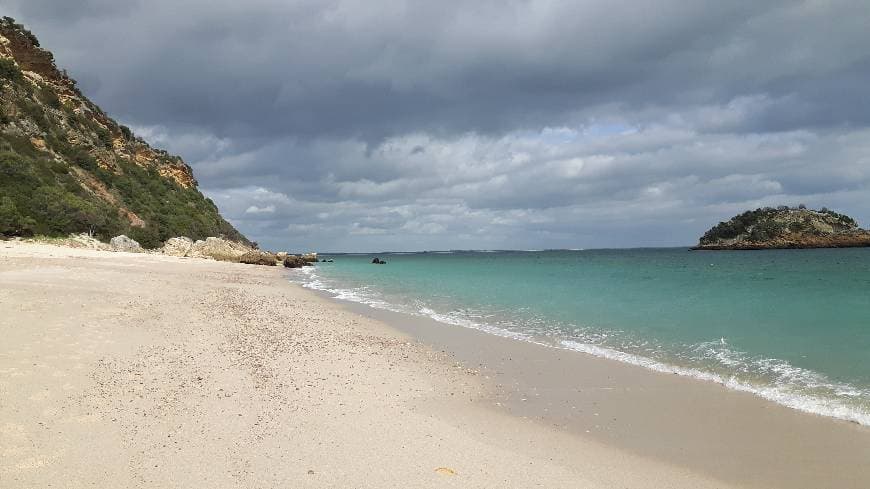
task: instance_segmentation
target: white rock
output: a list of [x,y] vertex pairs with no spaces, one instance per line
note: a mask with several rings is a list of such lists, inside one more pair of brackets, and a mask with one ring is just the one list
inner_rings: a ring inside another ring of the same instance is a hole
[[110,245],[113,251],[119,252],[142,253],[144,251],[138,242],[124,235],[120,235],[112,238],[110,241]]
[[176,237],[168,239],[161,250],[164,255],[183,257],[188,256],[194,244],[192,239],[185,237]]

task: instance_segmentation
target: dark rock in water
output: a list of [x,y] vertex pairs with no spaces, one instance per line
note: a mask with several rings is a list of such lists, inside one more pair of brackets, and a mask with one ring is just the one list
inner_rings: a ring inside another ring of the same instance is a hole
[[240,263],[257,265],[276,266],[277,258],[274,254],[257,250],[252,250],[242,255],[239,259]]
[[288,255],[284,260],[283,265],[287,268],[300,268],[304,266],[310,266],[311,264],[304,260],[300,257],[295,255]]
[[385,264],[388,262],[381,260],[382,259],[376,257],[372,260],[372,264]]

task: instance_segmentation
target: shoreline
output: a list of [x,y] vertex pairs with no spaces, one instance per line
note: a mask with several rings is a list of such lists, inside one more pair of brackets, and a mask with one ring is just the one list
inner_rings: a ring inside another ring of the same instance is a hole
[[650,457],[735,484],[750,487],[867,487],[870,483],[870,470],[865,461],[870,459],[870,427],[851,421],[809,412],[772,401],[752,392],[733,388],[723,383],[662,371],[570,348],[559,348],[438,321],[431,318],[392,311],[336,297],[324,290],[308,289],[347,310],[381,321],[481,372],[498,393],[489,398],[490,409],[501,411],[642,456]]
[[5,338],[0,357],[0,477],[2,487],[372,487],[556,487],[721,488],[733,485],[686,468],[635,454],[506,412],[490,409],[489,400],[497,391],[477,370],[461,366],[454,357],[428,347],[383,322],[348,311],[288,281],[281,269],[196,259],[63,248],[46,245],[2,242],[0,246],[0,333]]
[[[870,412],[843,403],[838,400],[791,391],[774,384],[754,384],[723,373],[692,366],[682,366],[676,363],[636,354],[624,352],[613,348],[564,339],[556,343],[542,338],[515,332],[484,323],[465,321],[429,310],[411,311],[379,300],[374,302],[360,297],[351,289],[325,287],[317,276],[312,280],[311,269],[297,271],[306,275],[304,280],[293,279],[292,281],[328,299],[337,301],[341,304],[350,304],[363,306],[355,312],[366,314],[369,309],[388,312],[432,322],[482,332],[489,335],[532,344],[551,349],[569,351],[630,365],[664,374],[674,374],[694,381],[707,382],[719,385],[731,391],[748,393],[759,398],[809,415],[827,417],[835,420],[858,424],[870,430]],[[852,385],[828,383],[831,387],[854,390],[859,388]],[[816,373],[809,369],[810,374]]]

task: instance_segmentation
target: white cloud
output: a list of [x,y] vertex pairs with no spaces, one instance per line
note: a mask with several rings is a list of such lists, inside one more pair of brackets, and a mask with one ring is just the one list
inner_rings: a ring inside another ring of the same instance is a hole
[[[266,241],[301,240],[299,247],[327,246],[331,249],[391,249],[480,247],[487,248],[587,247],[625,245],[690,245],[706,227],[746,208],[764,205],[841,203],[841,209],[866,222],[870,216],[870,204],[856,189],[870,189],[870,170],[867,153],[870,130],[816,133],[807,130],[756,134],[694,132],[684,127],[659,124],[631,131],[579,136],[573,141],[550,144],[551,134],[510,133],[499,137],[467,134],[452,138],[412,135],[389,138],[373,149],[350,141],[316,141],[318,159],[303,183],[289,173],[268,186],[249,186],[210,193],[244,230],[251,218],[261,225],[264,214],[246,211],[274,206],[275,213],[267,218]],[[360,167],[377,168],[378,180],[368,179],[355,168],[331,164],[335,159],[357,161]],[[283,153],[311,155],[311,145],[285,144]],[[422,154],[413,150],[420,146],[428,148]]]
[[270,205],[263,207],[259,207],[252,205],[245,210],[245,214],[270,214],[275,212],[275,205]]

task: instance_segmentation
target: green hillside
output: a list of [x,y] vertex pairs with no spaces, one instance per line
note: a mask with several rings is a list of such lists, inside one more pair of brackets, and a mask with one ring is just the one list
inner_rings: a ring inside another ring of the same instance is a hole
[[196,239],[215,236],[248,243],[243,236],[221,217],[215,204],[198,190],[190,168],[180,158],[155,149],[110,118],[80,92],[72,79],[55,67],[51,53],[40,48],[36,37],[7,17],[0,21],[0,178],[0,236],[33,235],[65,236],[70,233],[90,232],[103,239],[124,233],[147,247],[156,247],[169,237],[186,236]]

